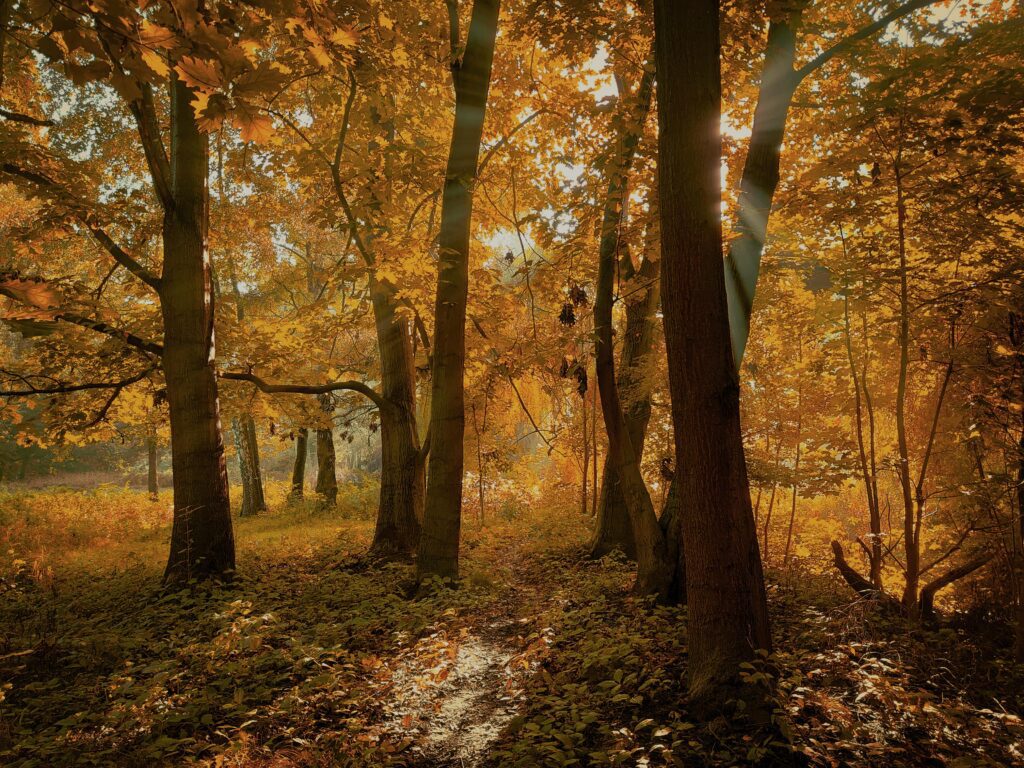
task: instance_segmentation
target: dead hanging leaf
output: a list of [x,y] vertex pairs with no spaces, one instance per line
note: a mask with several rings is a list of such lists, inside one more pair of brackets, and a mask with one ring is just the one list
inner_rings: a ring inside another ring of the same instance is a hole
[[232,122],[240,129],[242,141],[253,141],[258,143],[266,141],[272,136],[274,131],[273,124],[269,116],[260,113],[257,107],[247,102],[239,100],[231,114]]
[[0,293],[14,299],[22,304],[42,310],[47,310],[61,305],[62,298],[56,286],[46,280],[33,278],[23,278],[15,273],[0,274]]

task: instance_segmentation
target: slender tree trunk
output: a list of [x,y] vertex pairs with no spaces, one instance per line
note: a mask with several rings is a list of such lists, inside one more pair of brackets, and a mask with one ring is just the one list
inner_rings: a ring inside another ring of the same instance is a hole
[[461,58],[455,58],[456,41],[452,40],[453,56],[451,65],[455,91],[455,120],[443,191],[439,245],[439,265],[435,312],[429,467],[423,526],[417,565],[418,579],[434,576],[457,579],[461,513],[465,416],[464,409],[465,324],[469,279],[469,259],[473,196],[499,18],[499,0],[474,0],[466,45]]
[[255,424],[251,415],[245,413],[241,418],[233,420],[232,425],[239,465],[243,494],[240,516],[244,517],[253,516],[266,509],[258,451],[258,444],[255,432]]
[[[802,418],[803,414],[802,407],[802,382],[798,387],[796,446],[791,498],[791,509],[788,524],[786,542],[783,561],[784,567],[789,564],[796,512],[799,483],[799,473],[802,451]],[[802,344],[800,357],[802,358]]]
[[609,184],[605,199],[600,242],[598,275],[594,311],[596,347],[595,364],[598,387],[608,444],[606,463],[615,473],[618,490],[631,524],[637,560],[636,592],[655,595],[667,600],[671,569],[668,564],[664,540],[651,499],[641,472],[638,451],[631,439],[616,381],[612,324],[612,309],[622,216],[622,202],[629,173],[651,100],[653,73],[645,72],[633,104],[617,117],[622,123],[612,166],[608,172]]
[[686,509],[680,525],[686,566],[690,695],[695,705],[713,710],[734,696],[740,681],[740,664],[754,658],[755,650],[771,648],[766,596],[753,519],[740,424],[738,379],[732,352],[722,258],[721,197],[721,104],[719,12],[718,0],[655,0],[655,30],[658,79],[660,220],[662,241],[662,294],[676,452],[676,474]]
[[906,565],[905,584],[902,601],[908,615],[916,617],[918,606],[918,590],[920,571],[920,549],[917,535],[916,514],[910,468],[906,423],[906,406],[909,359],[909,308],[908,271],[906,249],[906,211],[902,181],[902,171],[898,155],[894,167],[896,189],[897,223],[900,286],[899,291],[899,363],[896,398],[896,422],[899,465],[898,472],[901,487],[904,512],[904,545]]
[[[658,284],[660,261],[645,258],[636,274],[640,281],[648,282],[647,287],[635,296],[626,298],[626,322],[617,379],[617,387],[625,401],[624,412],[625,426],[639,463],[642,459],[647,428],[651,413],[651,382],[648,371],[657,323],[656,314],[660,298]],[[592,557],[599,558],[617,548],[632,559],[637,559],[635,541],[617,470],[606,458],[599,500],[597,524],[590,552]],[[619,275],[629,275],[631,264],[622,264]]]
[[149,497],[151,501],[157,501],[159,497],[158,464],[158,449],[155,429],[151,428],[150,433],[147,437],[147,446],[148,472],[147,476]]
[[[881,520],[874,488],[874,478],[869,466],[864,436],[864,424],[861,385],[853,350],[852,334],[849,307],[849,282],[847,281],[844,297],[844,325],[845,343],[851,376],[851,381],[854,391],[856,433],[862,479],[864,485],[869,515],[870,544],[869,551],[869,578],[876,589],[882,589],[882,565]],[[845,237],[840,229],[841,234],[845,254]],[[866,337],[863,344],[869,344]]]
[[308,450],[308,428],[302,427],[298,429],[295,444],[295,454],[291,479],[291,487],[288,495],[289,499],[301,500],[304,495],[306,461]]
[[588,497],[590,450],[590,438],[588,430],[587,405],[586,393],[582,393],[581,398],[582,434],[582,448],[583,452],[582,467],[581,498],[581,505],[580,512],[581,516],[586,516],[589,512]]
[[[769,502],[763,528],[763,555],[765,562],[769,562],[769,537],[770,527],[778,486],[778,481],[773,482],[771,493],[769,497]],[[778,468],[778,461],[775,466]],[[779,446],[781,449],[781,439]]]
[[[594,384],[591,388],[591,431],[590,435],[591,445],[591,463],[592,471],[590,516],[596,518],[599,499],[599,489],[598,470],[599,464],[598,421],[600,410],[598,399],[598,387]],[[596,375],[590,381],[596,380]]]
[[380,408],[381,432],[381,472],[379,504],[374,536],[370,550],[371,556],[402,559],[412,556],[419,542],[425,481],[424,464],[416,423],[415,375],[411,322],[395,313],[394,291],[373,279],[371,290],[381,367],[381,390],[383,401]]
[[725,262],[727,291],[734,358],[737,368],[742,360],[748,336],[755,289],[774,196],[779,183],[780,154],[787,120],[794,93],[801,80],[794,73],[796,38],[794,28],[799,20],[799,11],[790,18],[772,20],[769,26],[765,57],[747,153],[741,177],[737,219],[734,234]]
[[183,583],[193,578],[230,573],[235,567],[234,545],[216,378],[214,368],[214,305],[209,254],[207,246],[208,208],[207,167],[209,138],[197,126],[190,102],[195,94],[182,81],[171,80],[171,164],[173,205],[165,211],[163,227],[164,257],[160,291],[164,333],[163,363],[170,417],[174,499],[174,516],[169,557],[164,577],[166,583]]

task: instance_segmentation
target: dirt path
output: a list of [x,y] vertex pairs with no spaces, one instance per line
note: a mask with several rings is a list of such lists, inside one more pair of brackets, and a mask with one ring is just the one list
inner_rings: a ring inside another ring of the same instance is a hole
[[[382,727],[391,740],[408,743],[405,754],[410,758],[410,764],[422,768],[478,768],[484,764],[500,734],[520,710],[523,681],[535,669],[534,651],[546,641],[546,633],[536,622],[551,597],[531,583],[531,563],[511,546],[503,554],[505,563],[513,563],[507,588],[472,624],[428,635],[386,662],[385,718]],[[528,636],[539,632],[542,640],[527,641]]]

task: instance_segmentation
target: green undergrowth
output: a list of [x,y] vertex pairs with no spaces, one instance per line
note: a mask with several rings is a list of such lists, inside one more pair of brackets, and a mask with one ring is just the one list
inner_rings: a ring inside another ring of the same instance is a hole
[[468,582],[459,590],[436,590],[416,602],[406,599],[412,573],[406,565],[368,565],[359,559],[373,529],[364,521],[338,521],[297,508],[239,524],[239,575],[228,584],[197,584],[169,594],[160,590],[160,560],[113,569],[105,554],[100,565],[85,568],[78,558],[50,569],[7,555],[0,584],[0,764],[15,766],[112,765],[137,766],[207,760],[217,764],[254,764],[263,753],[344,744],[335,754],[354,765],[381,765],[394,745],[359,742],[368,712],[363,690],[381,656],[429,629],[433,632],[494,598],[495,588]]
[[[543,504],[486,527],[464,525],[460,589],[430,588],[411,601],[412,567],[363,561],[372,531],[371,517],[356,510],[318,508],[315,503],[287,504],[272,496],[270,513],[237,522],[238,574],[230,583],[197,585],[167,594],[159,585],[168,528],[143,497],[104,492],[0,496],[3,545],[0,551],[0,766],[173,766],[187,764],[264,768],[441,768],[416,749],[416,731],[385,723],[395,670],[422,651],[427,672],[471,634],[504,645],[520,710],[490,747],[485,765],[494,767],[787,765],[970,768],[1023,764],[1024,669],[1010,663],[1001,635],[958,626],[912,627],[854,600],[829,572],[769,574],[775,651],[743,669],[745,686],[722,715],[708,722],[694,715],[686,697],[686,609],[659,606],[629,594],[632,567],[614,556],[595,562],[584,557],[587,523],[572,511]],[[770,689],[774,710],[755,724],[747,701],[762,701]],[[47,547],[44,528],[66,524],[53,534],[65,548]]]

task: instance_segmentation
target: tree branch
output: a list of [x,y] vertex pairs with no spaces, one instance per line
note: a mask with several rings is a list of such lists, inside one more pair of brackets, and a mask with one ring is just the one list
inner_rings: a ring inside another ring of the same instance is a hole
[[379,408],[383,407],[384,399],[376,390],[362,382],[351,380],[344,380],[323,384],[290,384],[270,383],[250,372],[234,371],[223,371],[218,374],[223,379],[252,382],[260,391],[269,394],[285,393],[296,394],[321,395],[340,390],[347,390],[359,393],[371,400]]
[[117,382],[92,382],[77,384],[64,384],[47,387],[31,387],[20,390],[0,390],[0,396],[7,397],[23,397],[37,395],[60,394],[99,389],[120,389],[142,380],[149,374],[157,369],[153,366],[142,370],[137,374]]
[[55,125],[54,121],[48,119],[35,117],[21,113],[15,112],[0,108],[0,117],[9,121],[22,123],[38,127],[51,127]]
[[836,43],[803,66],[794,72],[795,81],[798,83],[839,55],[849,50],[857,43],[871,36],[884,29],[891,23],[912,13],[917,10],[936,4],[942,0],[911,0],[894,9],[877,20],[867,25]]
[[993,557],[992,553],[985,553],[968,561],[930,582],[922,588],[919,602],[921,615],[926,618],[932,618],[934,614],[934,600],[936,592],[979,569],[989,562]]
[[73,313],[67,312],[59,312],[55,314],[54,319],[78,325],[89,329],[118,339],[128,345],[162,358],[163,352],[162,345],[147,340],[129,332],[102,322]]
[[[79,211],[74,211],[75,218],[87,228],[97,242],[119,263],[135,276],[158,292],[161,280],[115,243],[102,227],[95,223],[90,214]],[[22,168],[12,163],[5,162],[0,167],[0,171],[26,180],[40,187],[77,202],[74,196],[59,184],[41,173]]]

